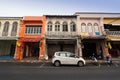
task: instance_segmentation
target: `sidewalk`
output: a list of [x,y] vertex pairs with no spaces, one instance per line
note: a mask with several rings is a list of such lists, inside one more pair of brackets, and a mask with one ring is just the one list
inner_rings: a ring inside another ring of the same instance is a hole
[[[120,64],[120,58],[112,58],[112,63]],[[106,64],[108,62],[105,60],[99,60],[97,61],[101,64]],[[86,60],[87,65],[88,64],[93,63],[95,62],[92,60]]]
[[[50,63],[52,61],[50,60],[0,60],[0,62],[18,62],[25,63],[23,62],[30,63],[44,63],[42,62]],[[120,64],[120,58],[113,58],[112,61],[114,63]],[[102,64],[106,63],[106,60],[98,60],[99,63]],[[95,62],[92,60],[85,60],[87,64]]]

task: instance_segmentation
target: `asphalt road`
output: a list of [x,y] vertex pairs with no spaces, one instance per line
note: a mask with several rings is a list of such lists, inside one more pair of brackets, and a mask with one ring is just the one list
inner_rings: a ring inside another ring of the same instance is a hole
[[115,64],[111,65],[112,66],[104,65],[97,66],[90,64],[88,65],[83,67],[71,66],[67,66],[55,67],[53,66],[49,63],[0,63],[0,80],[120,80],[120,66]]

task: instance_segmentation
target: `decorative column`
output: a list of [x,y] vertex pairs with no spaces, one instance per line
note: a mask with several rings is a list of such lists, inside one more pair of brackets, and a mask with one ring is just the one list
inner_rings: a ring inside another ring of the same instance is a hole
[[40,51],[39,52],[39,59],[43,60],[44,59],[45,47],[45,39],[42,39],[39,44]]
[[81,44],[81,36],[78,36],[77,42],[78,52],[78,56],[82,57],[82,50],[81,47],[82,49]]
[[4,25],[1,21],[0,32],[0,36],[2,36],[2,34],[4,27]]
[[14,57],[15,60],[19,60],[23,59],[23,49],[24,51],[22,43],[19,41],[16,42],[16,47]]
[[45,47],[44,45],[45,51],[44,56],[45,60],[48,60],[47,48],[46,38],[45,40]]

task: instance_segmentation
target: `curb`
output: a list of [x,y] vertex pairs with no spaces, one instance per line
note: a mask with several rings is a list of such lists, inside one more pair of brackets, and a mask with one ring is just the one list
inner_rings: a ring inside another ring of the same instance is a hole
[[[47,63],[51,63],[51,60],[0,60],[0,63],[3,63],[1,62],[6,63],[4,62],[9,63],[11,62],[12,63],[18,63],[16,62],[21,63],[45,63],[43,62]],[[102,64],[106,64],[107,63],[106,60],[98,60],[98,63]],[[94,61],[90,60],[86,60],[86,64],[95,63]],[[114,63],[120,64],[120,60],[112,60],[113,64]]]

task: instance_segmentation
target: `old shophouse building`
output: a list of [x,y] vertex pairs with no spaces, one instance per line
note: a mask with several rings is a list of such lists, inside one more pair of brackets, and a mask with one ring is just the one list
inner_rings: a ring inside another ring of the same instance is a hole
[[20,37],[17,42],[15,55],[15,59],[21,59],[19,60],[27,58],[28,59],[43,59],[45,51],[45,35],[44,37],[45,33],[45,21],[46,21],[44,16],[24,16],[22,20],[21,21],[21,27],[19,33],[19,37]]
[[55,52],[58,51],[67,51],[72,52],[77,54],[77,16],[75,15],[46,15],[46,23],[45,32],[46,30],[45,34],[46,32],[45,38],[46,36],[46,49],[45,52],[46,50],[45,54],[46,52],[45,56],[46,55],[50,58],[52,58]]
[[77,12],[74,14],[78,16],[77,23],[78,21],[78,26],[77,26],[79,30],[78,31],[80,32],[78,32],[81,36],[81,52],[83,57],[88,57],[93,55],[94,54],[98,59],[100,55],[102,57],[104,58],[109,54],[111,54],[113,58],[114,57],[119,57],[120,55],[120,35],[119,37],[120,33],[120,13],[101,13],[93,12],[95,13],[90,12],[86,13],[87,12]]
[[20,20],[23,18],[21,17],[0,17],[0,56],[1,58],[5,58],[6,55],[8,59],[8,57],[12,59],[13,59],[15,51],[16,43],[16,42],[19,38],[20,23]]
[[78,33],[81,37],[81,43],[80,47],[81,45],[80,54],[85,58],[89,58],[89,57],[94,55],[95,56],[98,58],[103,58],[103,57],[105,54],[105,46],[104,48],[105,44],[105,35],[103,34],[104,30],[103,19],[98,13],[86,13],[76,12],[75,15],[77,15],[78,18],[77,19],[78,24],[77,22],[78,27],[77,25],[78,29]]
[[85,58],[89,58],[89,57],[94,55],[95,56],[102,59],[106,57],[109,53],[110,54],[114,57],[119,57],[120,55],[120,13],[108,13],[82,12],[77,12],[73,15],[54,15],[34,16],[14,17],[0,17],[0,58],[4,56],[8,56],[12,59],[18,60],[25,59],[42,59],[46,58],[51,59],[56,51],[66,51],[74,53],[79,56],[81,56]]
[[104,22],[104,26],[106,34],[106,38],[107,44],[109,48],[109,50],[108,48],[109,52],[112,56],[113,57],[120,57],[120,13],[107,13],[106,15],[105,13],[103,24]]

